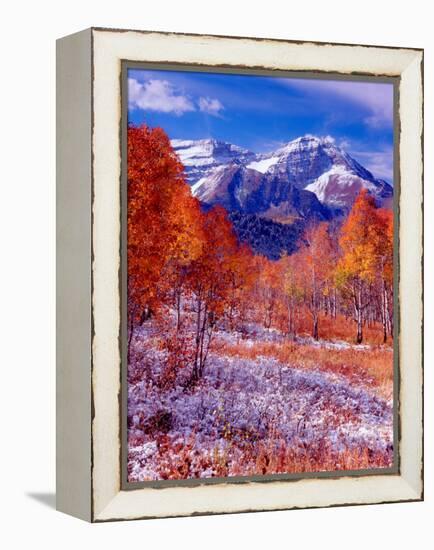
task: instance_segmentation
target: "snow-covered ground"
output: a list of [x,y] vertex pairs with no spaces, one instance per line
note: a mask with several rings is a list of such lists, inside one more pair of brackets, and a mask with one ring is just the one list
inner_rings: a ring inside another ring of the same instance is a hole
[[[129,439],[128,468],[130,482],[172,478],[247,475],[308,470],[323,470],[364,467],[389,467],[393,457],[393,415],[392,400],[384,399],[365,385],[357,385],[344,376],[319,369],[299,369],[290,364],[284,364],[271,357],[249,359],[221,354],[217,346],[210,354],[203,377],[196,387],[186,389],[182,372],[173,388],[162,390],[158,383],[166,356],[157,347],[150,331],[142,330],[134,339],[134,358],[129,369],[128,406]],[[259,341],[280,341],[284,336],[277,331],[266,331],[252,326],[243,337],[244,345],[253,346]],[[232,341],[238,337],[220,331],[218,341]],[[347,348],[341,343],[329,343],[333,350]],[[360,462],[352,462],[348,457],[360,456]]]

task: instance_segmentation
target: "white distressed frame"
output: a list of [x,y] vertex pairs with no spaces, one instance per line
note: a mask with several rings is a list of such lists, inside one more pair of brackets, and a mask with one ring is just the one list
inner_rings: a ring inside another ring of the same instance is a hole
[[[91,479],[90,512],[68,511],[92,521],[101,521],[200,514],[418,500],[423,499],[423,438],[422,277],[423,231],[422,227],[423,179],[422,143],[423,139],[423,54],[421,50],[326,44],[304,43],[269,40],[98,29],[86,31],[91,34],[93,118],[92,133],[93,168],[92,243],[92,301],[93,323],[92,358],[92,398],[93,402]],[[400,249],[400,351],[400,474],[298,480],[231,484],[200,485],[193,487],[144,488],[121,491],[119,398],[121,377],[119,340],[120,308],[119,281],[120,255],[120,192],[121,170],[120,154],[121,82],[121,60],[193,64],[239,66],[292,71],[319,71],[400,77],[400,233],[399,237]]]

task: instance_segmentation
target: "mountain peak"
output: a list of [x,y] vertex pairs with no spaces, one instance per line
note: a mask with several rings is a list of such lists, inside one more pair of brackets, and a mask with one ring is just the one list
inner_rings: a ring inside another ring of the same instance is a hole
[[339,147],[335,144],[335,140],[330,136],[315,136],[311,134],[306,134],[306,135],[299,137],[288,142],[278,149],[276,152],[279,152],[283,154],[288,153],[299,150],[312,150],[317,149],[321,147],[327,149],[331,148],[337,150],[341,151]]
[[172,139],[171,142],[172,147],[176,150],[183,149],[187,149],[193,147],[200,149],[200,147],[205,148],[217,149],[216,148],[224,149],[242,151],[248,153],[249,151],[239,146],[226,141],[220,140],[213,138],[202,138],[204,139],[190,140],[176,139]]
[[[206,196],[208,200],[218,188],[220,198],[224,188],[228,189],[230,175],[256,186],[261,178],[269,182],[274,182],[271,187],[286,189],[289,185],[315,194],[322,204],[339,209],[348,209],[361,189],[365,188],[380,201],[388,199],[393,195],[393,188],[384,181],[376,179],[372,173],[361,165],[339,146],[331,136],[318,136],[307,134],[290,141],[272,152],[256,154],[239,146],[213,138],[197,140],[172,140],[172,144],[186,170],[186,174],[194,194]],[[224,178],[224,186],[219,183],[219,178]],[[234,171],[236,167],[242,168],[242,171]]]
[[219,166],[232,163],[245,165],[249,160],[253,160],[256,155],[248,150],[228,142],[211,138],[196,140],[185,140],[175,139],[171,140],[171,144],[186,169],[186,173],[189,184],[193,186],[213,169]]

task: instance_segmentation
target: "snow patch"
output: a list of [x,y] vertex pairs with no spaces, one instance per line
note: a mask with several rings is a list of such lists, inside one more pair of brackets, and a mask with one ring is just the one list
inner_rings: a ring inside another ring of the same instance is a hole
[[[246,437],[253,441],[263,441],[270,445],[285,445],[289,448],[315,448],[319,443],[333,446],[334,451],[361,450],[383,453],[386,467],[393,458],[393,400],[381,397],[368,386],[356,384],[341,374],[325,372],[318,368],[300,368],[269,357],[260,356],[252,359],[221,355],[217,349],[211,352],[200,385],[193,391],[185,391],[181,384],[162,392],[158,380],[164,366],[164,353],[154,347],[153,332],[145,328],[139,328],[132,347],[139,352],[140,360],[129,365],[128,406],[129,441],[128,468],[130,481],[139,481],[161,479],[160,471],[165,464],[174,462],[188,445],[194,445],[189,451],[196,477],[212,477],[217,475],[214,469],[216,456],[223,456],[228,465],[228,476],[240,475],[239,462]],[[242,335],[242,342],[277,341],[285,336],[279,331],[265,329],[252,323]],[[170,421],[162,432],[152,432],[149,427],[161,413],[168,415]],[[362,350],[362,346],[354,346],[340,341],[330,342],[320,341],[315,344],[336,349],[345,349],[349,346]],[[240,335],[219,330],[216,335],[217,341],[236,342]],[[303,343],[313,345],[312,341],[307,337]],[[229,440],[227,434],[228,429],[232,432]],[[207,457],[215,458],[207,462]]]
[[351,205],[361,189],[366,189],[375,195],[377,191],[376,185],[371,181],[364,179],[349,171],[345,165],[337,164],[314,181],[306,186],[305,189],[315,194],[320,202],[339,207],[345,207]]
[[255,161],[252,162],[247,165],[247,168],[253,169],[264,174],[265,173],[267,172],[269,168],[279,162],[280,158],[281,157],[275,156],[273,156],[273,157]]

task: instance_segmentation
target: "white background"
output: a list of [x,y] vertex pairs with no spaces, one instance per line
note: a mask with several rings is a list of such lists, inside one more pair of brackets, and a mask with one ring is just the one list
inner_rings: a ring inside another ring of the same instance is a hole
[[[0,317],[2,350],[0,412],[2,427],[1,436],[0,543],[3,548],[129,548],[133,547],[184,548],[295,548],[372,549],[431,548],[434,543],[433,423],[434,413],[433,376],[433,238],[434,234],[433,167],[434,143],[433,18],[428,0],[362,1],[313,0],[301,2],[269,0],[244,2],[232,0],[132,1],[36,0],[8,2],[2,4],[0,110],[1,191],[0,232],[2,242]],[[353,43],[417,47],[425,47],[425,281],[425,302],[426,342],[425,356],[426,500],[420,503],[281,512],[90,525],[54,511],[55,465],[55,353],[55,39],[90,26],[96,26]]]

